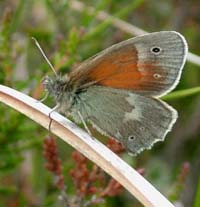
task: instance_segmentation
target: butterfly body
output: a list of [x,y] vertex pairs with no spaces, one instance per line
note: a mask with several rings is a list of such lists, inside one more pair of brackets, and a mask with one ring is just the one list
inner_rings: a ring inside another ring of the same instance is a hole
[[157,98],[172,90],[178,83],[185,60],[187,49],[187,45],[184,38],[178,33],[174,32],[158,32],[139,37],[133,38],[117,44],[101,52],[85,61],[77,68],[64,77],[59,77],[45,78],[44,83],[45,89],[52,95],[59,106],[58,111],[71,116],[78,123],[82,122],[80,113],[84,121],[89,122],[101,133],[115,138],[123,144],[129,152],[136,154],[147,148],[151,148],[154,143],[165,138],[166,134],[170,131],[177,118],[177,113],[174,109],[164,102]]

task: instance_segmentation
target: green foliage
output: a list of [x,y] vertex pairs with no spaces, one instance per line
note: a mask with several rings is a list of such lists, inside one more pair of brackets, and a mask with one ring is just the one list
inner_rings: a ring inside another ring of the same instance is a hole
[[[62,1],[49,0],[39,1],[11,0],[0,1],[0,83],[22,91],[38,98],[42,97],[45,93],[38,87],[45,74],[53,74],[30,38],[35,37],[56,69],[61,73],[66,73],[87,58],[108,47],[131,36],[113,25],[113,16],[122,19],[147,31],[176,30],[184,34],[188,41],[190,50],[196,52],[200,51],[200,32],[198,12],[200,8],[198,0],[188,1],[163,0],[159,1],[130,0],[118,1],[113,0],[81,1],[84,7],[81,11],[77,11],[72,8],[73,1],[61,0]],[[198,66],[188,62],[184,70],[180,83],[175,91],[163,98],[171,103],[179,112],[179,119],[173,130],[164,142],[157,144],[151,151],[147,151],[135,158],[123,157],[136,168],[145,168],[145,177],[170,199],[174,202],[180,202],[196,207],[200,207],[200,187],[199,176],[200,168],[199,164],[200,160],[200,109],[200,71]],[[6,206],[11,207],[13,202],[18,207],[35,205],[44,207],[63,206],[58,200],[60,192],[54,185],[54,181],[51,174],[45,169],[42,148],[43,138],[49,133],[27,118],[0,103],[0,206]],[[63,164],[63,173],[65,177],[66,191],[70,196],[75,195],[75,187],[69,172],[74,168],[74,162],[71,158],[72,148],[65,143],[58,140],[59,154]],[[141,205],[125,191],[119,196],[110,198],[106,197],[105,202],[98,205],[99,207],[114,206],[134,207]],[[190,169],[184,180],[178,179],[182,164],[186,161],[190,162]],[[97,18],[100,10],[112,15],[103,21]],[[199,184],[187,187],[186,182]],[[188,196],[187,201],[183,198],[186,192]],[[47,102],[51,107],[55,103]],[[193,174],[189,172],[197,172]]]
[[196,207],[200,206],[200,180],[198,177],[197,190],[195,196],[194,207]]
[[173,92],[167,95],[162,99],[167,100],[171,100],[169,99],[173,100],[176,99],[185,98],[189,96],[199,95],[200,93],[200,87],[194,87],[190,89],[181,90]]

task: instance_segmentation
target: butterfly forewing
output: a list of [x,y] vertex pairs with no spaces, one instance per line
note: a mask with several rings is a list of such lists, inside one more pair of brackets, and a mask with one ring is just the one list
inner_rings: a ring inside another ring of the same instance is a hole
[[88,83],[115,88],[131,90],[138,93],[151,96],[161,96],[173,89],[178,83],[186,57],[187,49],[187,45],[184,38],[177,32],[170,31],[168,32],[158,32],[130,39],[119,43],[103,51],[82,63],[78,68],[71,72],[70,76],[72,83],[77,85],[80,87],[88,86]]

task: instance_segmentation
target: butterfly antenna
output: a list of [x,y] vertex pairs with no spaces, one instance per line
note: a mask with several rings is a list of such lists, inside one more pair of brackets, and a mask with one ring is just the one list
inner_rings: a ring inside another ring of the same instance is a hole
[[37,38],[32,37],[32,39],[35,43],[35,44],[38,48],[44,58],[50,67],[53,71],[56,77],[58,77],[58,76],[53,66],[45,54],[41,47],[39,43],[36,39]]

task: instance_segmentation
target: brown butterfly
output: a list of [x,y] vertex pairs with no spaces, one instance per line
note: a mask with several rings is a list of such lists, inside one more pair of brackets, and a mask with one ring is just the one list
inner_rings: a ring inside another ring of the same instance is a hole
[[44,81],[44,87],[50,95],[54,97],[57,104],[57,111],[61,112],[68,116],[72,116],[76,123],[90,123],[101,133],[115,138],[125,146],[129,152],[136,154],[145,149],[151,148],[154,143],[158,141],[164,140],[165,136],[171,129],[177,118],[177,114],[176,110],[158,98],[173,90],[179,81],[186,58],[188,48],[184,37],[179,33],[172,31],[161,31],[129,39],[114,45],[108,48],[85,61],[77,68],[73,70],[68,74],[62,77],[58,76],[50,77],[46,77]]

